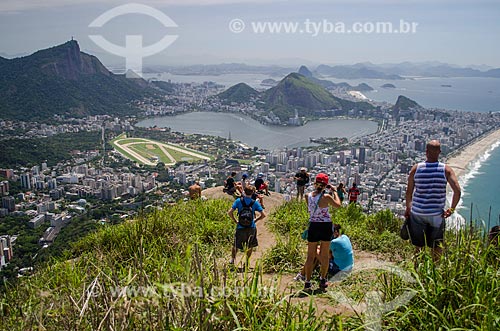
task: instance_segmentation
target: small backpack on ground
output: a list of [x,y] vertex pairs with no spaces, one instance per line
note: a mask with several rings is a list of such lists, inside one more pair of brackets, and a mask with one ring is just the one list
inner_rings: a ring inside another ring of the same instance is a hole
[[253,201],[248,205],[245,204],[245,200],[244,197],[241,197],[240,200],[242,204],[242,209],[239,211],[238,216],[238,224],[244,227],[249,227],[252,225],[253,219],[253,212],[252,208],[254,203],[255,203],[255,200],[251,200]]

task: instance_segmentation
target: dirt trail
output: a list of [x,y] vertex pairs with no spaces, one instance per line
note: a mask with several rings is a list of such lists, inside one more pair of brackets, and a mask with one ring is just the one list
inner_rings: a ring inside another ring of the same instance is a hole
[[[256,224],[257,228],[257,236],[259,244],[258,249],[252,254],[251,261],[251,266],[254,267],[257,260],[261,259],[264,253],[274,245],[275,241],[274,234],[269,231],[265,225],[268,219],[269,215],[273,213],[276,208],[284,203],[285,201],[282,195],[274,192],[270,192],[271,196],[264,196],[264,202],[265,212],[267,216]],[[202,196],[211,199],[225,199],[234,200],[232,197],[222,191],[222,185],[217,187],[211,188],[202,191]],[[237,255],[241,258],[242,254]]]
[[[263,284],[275,284],[280,292],[291,297],[291,301],[300,304],[308,305],[311,298],[319,313],[325,312],[329,314],[342,315],[350,316],[363,311],[364,307],[360,306],[352,307],[346,304],[335,304],[329,296],[324,294],[317,296],[298,296],[297,294],[302,289],[303,283],[292,280],[296,274],[283,273],[281,274],[270,274],[263,274]],[[275,245],[275,236],[266,228],[266,223],[270,215],[281,205],[286,201],[280,193],[271,192],[271,196],[264,198],[265,211],[267,215],[265,218],[257,223],[257,227],[259,247],[252,255],[250,264],[253,269],[257,261],[261,260],[266,251]],[[355,250],[355,269],[359,269],[368,268],[375,263],[387,264],[387,262],[379,259],[376,255],[368,252],[360,251]],[[232,197],[222,192],[222,186],[211,188],[202,191],[202,196],[211,199],[227,199],[233,201]],[[331,284],[329,290],[335,291],[335,284]],[[243,254],[239,253],[237,261],[241,261]]]

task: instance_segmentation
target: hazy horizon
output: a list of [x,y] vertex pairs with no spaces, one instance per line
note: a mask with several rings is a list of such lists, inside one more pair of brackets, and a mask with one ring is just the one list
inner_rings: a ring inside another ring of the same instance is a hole
[[[437,62],[463,67],[473,67],[483,70],[500,67],[500,46],[496,40],[500,30],[500,4],[489,0],[471,1],[431,0],[401,2],[393,0],[312,1],[214,0],[204,1],[148,0],[140,2],[166,14],[177,26],[165,27],[154,18],[139,14],[129,14],[114,18],[100,28],[89,27],[90,23],[106,11],[131,2],[116,0],[79,0],[75,1],[47,0],[42,3],[34,0],[4,0],[0,5],[0,27],[4,32],[0,37],[0,55],[28,55],[38,50],[61,44],[75,36],[84,52],[98,56],[106,66],[124,66],[124,58],[109,53],[95,44],[88,36],[100,34],[112,43],[123,47],[126,35],[143,35],[144,45],[152,45],[166,35],[176,35],[178,39],[158,54],[144,58],[144,66],[237,63],[253,65],[268,65],[295,66],[303,64],[313,67],[320,64],[334,65],[362,63],[385,64]],[[347,28],[359,24],[374,24],[388,22],[396,26],[402,21],[416,24],[414,33],[370,33],[364,30],[358,34],[326,31],[330,25],[343,23]],[[255,32],[255,24],[297,24],[299,29],[291,31],[270,32],[266,30]],[[235,32],[230,24],[244,22],[244,30]]]

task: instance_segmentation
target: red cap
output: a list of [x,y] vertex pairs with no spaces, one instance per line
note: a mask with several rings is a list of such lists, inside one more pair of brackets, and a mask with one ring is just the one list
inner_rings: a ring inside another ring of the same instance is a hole
[[326,185],[328,184],[329,179],[328,175],[323,173],[320,173],[316,176],[315,181],[317,183],[322,183]]

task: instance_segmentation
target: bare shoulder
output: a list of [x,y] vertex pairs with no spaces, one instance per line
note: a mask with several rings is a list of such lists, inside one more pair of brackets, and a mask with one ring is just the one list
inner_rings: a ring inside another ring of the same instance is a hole
[[455,172],[452,167],[446,164],[445,167],[445,172],[448,178],[450,176],[455,176]]
[[416,172],[418,164],[414,164],[409,173],[410,176],[413,176]]

